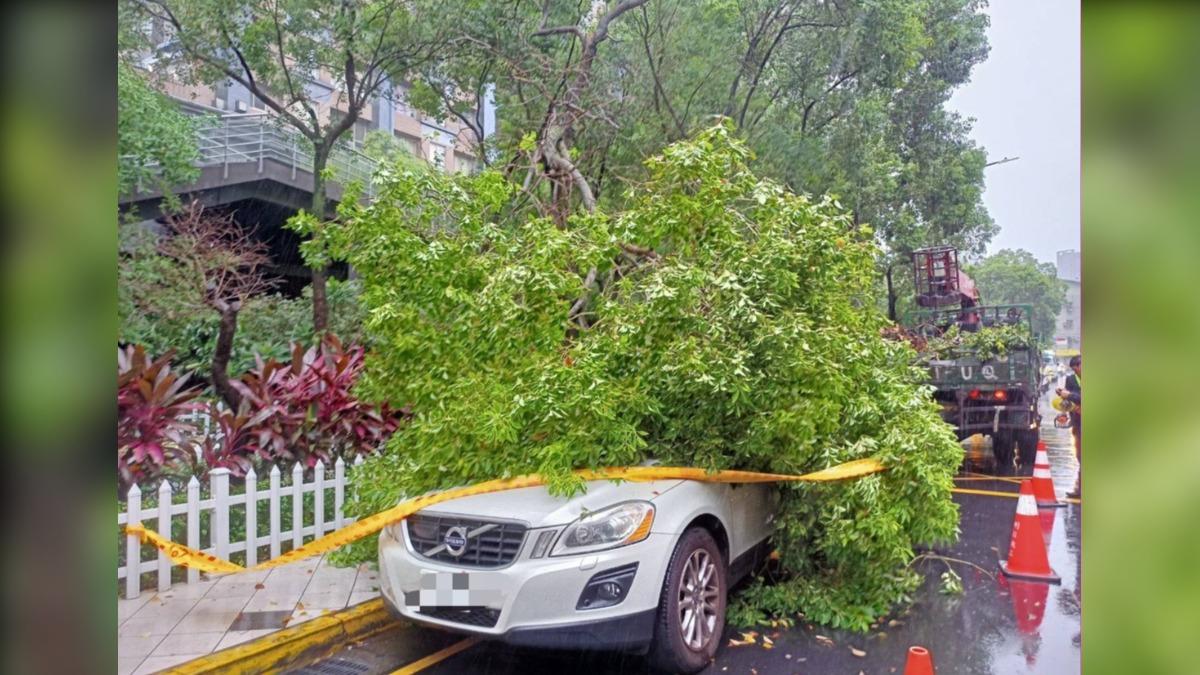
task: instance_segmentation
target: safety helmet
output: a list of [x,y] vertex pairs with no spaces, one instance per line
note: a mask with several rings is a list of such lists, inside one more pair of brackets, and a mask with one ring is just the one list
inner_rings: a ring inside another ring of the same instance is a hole
[[1051,402],[1053,408],[1061,412],[1072,412],[1078,407],[1071,401],[1055,395]]

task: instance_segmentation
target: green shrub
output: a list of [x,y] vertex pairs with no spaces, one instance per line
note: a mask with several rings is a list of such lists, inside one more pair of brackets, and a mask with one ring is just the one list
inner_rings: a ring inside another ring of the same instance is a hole
[[[386,178],[373,204],[345,199],[337,222],[326,226],[313,250],[327,250],[359,271],[373,346],[359,391],[367,397],[413,406],[414,422],[356,472],[349,510],[362,516],[391,506],[404,495],[529,472],[542,472],[557,495],[580,490],[571,469],[635,464],[653,456],[667,464],[800,473],[863,457],[880,457],[889,471],[840,485],[787,485],[775,537],[787,575],[778,584],[753,586],[732,610],[738,622],[800,611],[825,624],[862,629],[912,589],[916,576],[907,569],[915,544],[954,538],[958,515],[949,493],[961,450],[922,385],[911,347],[880,335],[888,323],[876,309],[872,231],[856,225],[836,201],[797,195],[748,171],[746,148],[724,123],[669,147],[647,162],[648,180],[631,193],[626,212],[573,216],[562,229],[549,220],[506,214],[515,187],[493,172],[467,178],[400,171]],[[341,554],[342,561],[372,556],[373,539]]]

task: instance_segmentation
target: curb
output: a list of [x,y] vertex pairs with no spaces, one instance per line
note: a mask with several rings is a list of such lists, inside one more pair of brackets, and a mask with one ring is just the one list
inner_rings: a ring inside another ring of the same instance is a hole
[[160,672],[180,674],[235,673],[259,673],[303,666],[339,649],[345,642],[362,639],[399,625],[387,611],[381,598],[376,598],[335,613],[317,617],[300,624],[178,665]]

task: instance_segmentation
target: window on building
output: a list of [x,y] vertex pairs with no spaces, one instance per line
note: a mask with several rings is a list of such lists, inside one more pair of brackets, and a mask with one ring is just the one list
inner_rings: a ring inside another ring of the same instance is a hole
[[231,106],[228,105],[229,91],[229,85],[228,81],[220,81],[214,87],[214,99],[213,106],[222,109],[227,109]]
[[361,146],[365,139],[366,135],[372,128],[372,124],[370,121],[359,118],[354,124],[352,129],[353,139],[356,146]]
[[399,131],[394,131],[394,136],[408,152],[414,156],[419,157],[420,155],[420,140],[417,138]]
[[460,153],[455,153],[456,168],[459,173],[470,174],[474,174],[477,169],[476,161],[473,157]]
[[444,170],[445,166],[446,148],[443,146],[431,143],[429,160],[432,165],[439,169]]

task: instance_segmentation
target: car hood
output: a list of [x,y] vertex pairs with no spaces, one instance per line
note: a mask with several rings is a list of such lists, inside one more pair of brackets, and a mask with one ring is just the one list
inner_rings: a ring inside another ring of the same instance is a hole
[[587,482],[585,492],[566,498],[551,495],[545,486],[523,488],[454,499],[423,510],[422,513],[437,514],[452,514],[486,519],[499,517],[526,522],[532,528],[563,525],[575,520],[586,511],[595,511],[623,501],[638,500],[652,501],[662,494],[680,485],[683,480],[665,480],[646,482],[619,482],[604,480]]

